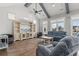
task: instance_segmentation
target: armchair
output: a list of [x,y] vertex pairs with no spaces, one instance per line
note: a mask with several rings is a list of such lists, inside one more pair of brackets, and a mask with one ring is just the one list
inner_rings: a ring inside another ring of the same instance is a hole
[[[10,44],[14,42],[14,38],[12,34],[4,34],[2,35],[7,35],[8,37],[8,44]],[[4,41],[4,40],[3,39],[3,41]]]

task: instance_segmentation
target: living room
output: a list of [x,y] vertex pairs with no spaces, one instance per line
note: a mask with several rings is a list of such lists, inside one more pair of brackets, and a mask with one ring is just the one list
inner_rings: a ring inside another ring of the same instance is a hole
[[78,8],[79,3],[0,3],[0,28],[1,26],[0,31],[0,56],[77,56],[79,55],[78,50],[79,52],[79,6]]

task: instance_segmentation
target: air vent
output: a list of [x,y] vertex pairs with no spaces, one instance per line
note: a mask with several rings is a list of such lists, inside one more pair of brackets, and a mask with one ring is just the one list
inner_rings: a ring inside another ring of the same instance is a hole
[[33,3],[25,3],[26,4],[23,6],[28,7]]

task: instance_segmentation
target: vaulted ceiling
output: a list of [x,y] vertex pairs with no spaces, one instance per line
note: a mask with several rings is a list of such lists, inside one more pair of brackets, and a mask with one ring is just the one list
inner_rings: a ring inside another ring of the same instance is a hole
[[[76,11],[76,10],[79,10],[79,7],[78,6],[79,6],[79,3],[69,3],[68,6],[65,5],[65,3],[39,3],[37,4],[37,10],[42,10],[42,12],[40,12],[40,14],[36,14],[35,16],[38,17],[40,19],[50,18],[56,15],[59,15],[59,14],[65,14],[69,8],[69,12],[71,12],[71,11]],[[29,6],[28,8],[30,10],[30,12],[32,12],[34,14],[33,8],[35,8],[35,4],[34,3]],[[42,4],[42,5],[41,4]],[[66,8],[67,7],[67,8]]]
[[[37,3],[37,8],[35,7],[36,3],[32,3],[27,7],[26,7],[29,11],[31,13],[36,17],[39,19],[43,19],[50,18],[56,15],[63,14],[65,14],[68,8],[66,10],[66,6],[65,3]],[[0,7],[5,7],[12,6],[10,7],[15,6],[19,6],[17,7],[22,6],[24,7],[25,3],[0,3]],[[79,10],[79,3],[68,3],[69,9],[70,12],[77,11]],[[41,10],[43,11],[39,13],[41,14],[36,14],[35,16],[35,13],[33,9],[35,9],[39,11],[40,10]]]

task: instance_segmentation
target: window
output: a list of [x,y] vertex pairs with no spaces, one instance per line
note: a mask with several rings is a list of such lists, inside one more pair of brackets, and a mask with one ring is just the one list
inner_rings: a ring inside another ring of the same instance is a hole
[[54,23],[51,25],[52,31],[56,31],[57,30],[56,25],[56,23]]
[[79,19],[76,19],[72,20],[72,34],[75,35],[79,32]]
[[58,20],[59,19],[55,20],[52,20],[51,23],[51,31],[64,31],[64,19]]
[[58,31],[64,31],[64,21],[59,22],[57,23],[58,27]]
[[78,35],[79,37],[79,14],[75,14],[77,15],[72,15],[71,17],[72,21],[71,19],[71,24],[72,28],[71,26],[72,35],[77,36]]

